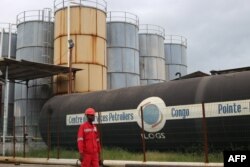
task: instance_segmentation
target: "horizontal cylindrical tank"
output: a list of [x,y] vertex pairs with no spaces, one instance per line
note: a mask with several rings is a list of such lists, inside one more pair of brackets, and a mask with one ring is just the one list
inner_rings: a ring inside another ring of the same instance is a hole
[[[69,56],[72,57],[72,67],[83,69],[83,70],[76,73],[74,87],[74,92],[85,92],[101,90],[105,90],[107,87],[107,69],[106,46],[106,2],[103,0],[78,0],[73,1],[63,0],[54,0],[55,20],[55,25],[54,44],[55,48],[54,53],[54,64],[56,65],[69,66]],[[67,93],[68,89],[68,76],[59,76],[54,79],[56,84],[54,90],[55,94],[60,94]],[[68,51],[68,40],[73,39],[74,46],[72,49],[72,54],[70,55]]]
[[165,61],[166,75],[166,81],[172,80],[178,78],[187,74],[187,40],[185,37],[176,35],[167,35],[165,36],[164,49],[165,57],[166,63]]
[[[0,57],[10,58],[15,59],[16,57],[16,45],[17,39],[16,26],[15,24],[5,23],[0,23]],[[13,123],[12,120],[14,109],[14,83],[9,83],[9,87],[8,110],[9,115],[8,122],[8,130],[6,131],[10,132],[10,126],[11,128]],[[0,114],[3,115],[4,108],[5,88],[4,84],[3,84],[0,89],[1,89],[1,105],[0,110],[1,108]],[[0,124],[0,128],[3,125],[2,120],[3,117],[1,117]],[[0,131],[3,129],[2,127]]]
[[108,89],[115,89],[120,88],[140,85],[139,64],[139,52],[138,37],[138,33],[139,27],[138,29],[139,20],[137,16],[133,14],[128,12],[123,12],[114,11],[108,12],[107,19],[107,55],[108,71],[107,75],[108,79]]
[[[50,136],[52,146],[60,146],[76,149],[77,131],[79,126],[86,118],[83,117],[83,111],[89,107],[94,107],[98,112],[98,116],[101,123],[99,127],[101,132],[103,146],[123,147],[128,149],[141,150],[141,126],[140,111],[142,107],[144,114],[145,134],[147,137],[146,143],[147,149],[158,150],[166,150],[177,149],[181,147],[187,148],[191,147],[195,144],[203,145],[202,116],[202,103],[206,103],[205,107],[206,111],[208,130],[212,130],[208,135],[210,145],[216,146],[225,145],[230,146],[230,143],[237,144],[249,144],[250,133],[243,130],[250,128],[249,116],[250,88],[250,71],[246,71],[222,75],[219,75],[172,81],[150,85],[125,88],[108,91],[102,91],[83,94],[76,94],[56,96],[50,99],[44,106],[40,118],[39,128],[44,141],[48,141],[48,136]],[[233,106],[235,111],[243,113],[229,115],[225,114],[228,107],[231,111]],[[244,106],[238,105],[242,103],[237,101],[244,99],[248,99]],[[57,136],[61,137],[60,138],[59,144]],[[168,116],[168,120],[163,118]],[[237,132],[234,128],[238,128]],[[231,126],[224,126],[224,124]]]
[[140,55],[139,53],[140,59],[140,79],[141,85],[145,85],[157,83],[165,81],[165,66],[164,45],[164,41],[165,31],[162,27],[155,25],[151,25],[147,24],[145,25],[140,25],[139,28],[139,47]]
[[[51,9],[47,9],[41,10],[36,10],[24,11],[17,15],[17,48],[16,57],[19,61],[21,59],[40,63],[51,64],[53,63],[53,37],[54,31],[53,14]],[[52,92],[52,85],[51,87],[52,77],[37,79],[24,82],[15,84],[15,107],[16,127],[16,132],[22,134],[23,117],[25,117],[26,130],[29,136],[35,136],[39,135],[38,128],[38,119],[41,108],[45,101],[51,96]]]

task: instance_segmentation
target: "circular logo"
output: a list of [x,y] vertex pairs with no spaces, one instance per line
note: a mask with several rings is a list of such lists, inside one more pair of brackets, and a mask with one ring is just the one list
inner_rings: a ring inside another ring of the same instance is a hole
[[144,122],[150,125],[153,125],[158,122],[160,116],[160,112],[158,108],[155,104],[148,104],[150,105],[146,105],[143,109],[143,116]]
[[[166,119],[165,121],[164,115],[163,113],[166,107],[164,102],[161,98],[157,97],[151,97],[142,101],[137,108],[138,113],[138,117],[137,122],[140,127],[142,127],[142,119],[143,119],[144,129],[145,131],[150,132],[156,132],[160,130],[164,127],[165,123]],[[142,116],[143,114],[143,117]]]

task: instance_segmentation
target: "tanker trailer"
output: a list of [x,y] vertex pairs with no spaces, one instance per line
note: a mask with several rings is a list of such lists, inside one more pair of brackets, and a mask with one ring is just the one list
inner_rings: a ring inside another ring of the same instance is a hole
[[[86,120],[83,113],[86,108],[92,107],[97,110],[95,123],[98,124],[103,145],[109,147],[118,147],[125,148],[129,150],[142,150],[142,136],[145,138],[147,150],[177,150],[186,149],[189,147],[200,147],[204,145],[204,126],[202,121],[204,116],[207,129],[208,141],[209,148],[223,149],[231,147],[248,147],[250,142],[250,71],[234,73],[171,81],[167,82],[144,86],[138,86],[113,90],[55,96],[46,102],[42,109],[39,122],[40,132],[42,137],[45,142],[53,147],[59,146],[71,149],[77,149],[77,132],[80,124]],[[141,130],[142,124],[144,125],[144,136]]]

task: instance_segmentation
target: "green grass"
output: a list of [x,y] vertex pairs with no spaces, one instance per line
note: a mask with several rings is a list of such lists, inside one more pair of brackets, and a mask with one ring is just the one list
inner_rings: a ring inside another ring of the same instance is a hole
[[[149,161],[153,161],[184,162],[204,162],[204,154],[202,153],[193,153],[171,152],[164,152],[152,151],[148,151],[146,154],[146,160]],[[141,153],[135,152],[131,152],[118,148],[104,148],[102,154],[104,160],[129,160],[142,161],[143,159],[143,154]],[[60,158],[72,159],[76,159],[80,157],[77,151],[64,150],[60,150],[59,157]],[[26,157],[48,158],[48,151],[46,150],[34,150],[26,153]],[[223,154],[221,153],[213,153],[209,154],[209,162],[223,162]],[[56,149],[50,151],[49,157],[52,158],[57,158],[58,154]],[[23,157],[22,153],[17,154],[17,156]]]
[[[204,154],[200,153],[192,153],[172,152],[163,152],[153,151],[149,151],[147,152],[146,153],[146,160],[149,161],[160,161],[179,162],[204,162]],[[123,150],[119,148],[116,148],[108,149],[107,148],[103,150],[103,155],[104,159],[117,160],[131,160],[142,161],[143,159],[143,154],[141,153],[130,152]],[[213,154],[209,154],[209,162],[223,162],[223,153],[211,153]]]
[[[53,158],[57,158],[59,155],[59,159],[60,158],[72,159],[79,158],[79,153],[77,151],[65,150],[59,150],[59,154],[58,155],[58,150],[56,149],[50,150],[49,153],[47,149],[43,149],[41,150],[31,150],[28,152],[26,152],[26,157],[39,158],[49,158],[47,157]],[[18,152],[16,156],[23,157],[23,153],[21,151],[19,154]]]

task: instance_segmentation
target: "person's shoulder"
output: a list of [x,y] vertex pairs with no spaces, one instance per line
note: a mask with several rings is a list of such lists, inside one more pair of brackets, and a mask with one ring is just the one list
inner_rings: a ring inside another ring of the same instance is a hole
[[81,126],[86,126],[87,124],[87,122],[83,122],[83,123],[79,125]]
[[87,120],[86,122],[82,123],[82,126],[90,126],[90,124]]

